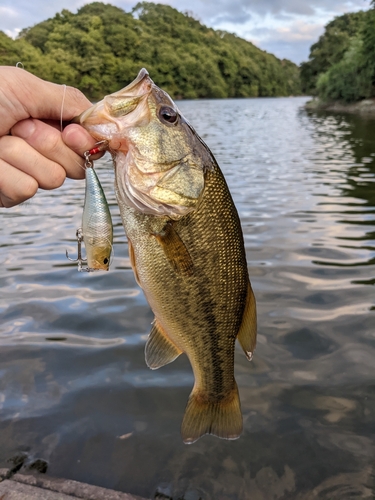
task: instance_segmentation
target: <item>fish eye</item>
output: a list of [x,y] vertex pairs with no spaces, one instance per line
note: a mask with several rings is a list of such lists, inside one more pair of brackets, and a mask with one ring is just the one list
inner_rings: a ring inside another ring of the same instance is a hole
[[178,118],[178,113],[172,108],[168,106],[164,106],[159,109],[158,114],[160,120],[169,124],[175,124]]
[[108,258],[105,258],[103,262],[105,264],[109,263],[108,262]]

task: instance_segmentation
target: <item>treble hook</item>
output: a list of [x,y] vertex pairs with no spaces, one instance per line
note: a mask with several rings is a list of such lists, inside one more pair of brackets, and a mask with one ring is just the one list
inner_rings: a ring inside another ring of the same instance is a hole
[[90,269],[88,268],[84,268],[83,269],[82,264],[87,262],[87,258],[82,258],[81,247],[82,247],[83,235],[82,230],[80,227],[76,232],[77,241],[78,247],[77,254],[77,259],[73,259],[69,257],[67,249],[66,252],[66,257],[72,262],[78,262],[78,271],[87,271]]

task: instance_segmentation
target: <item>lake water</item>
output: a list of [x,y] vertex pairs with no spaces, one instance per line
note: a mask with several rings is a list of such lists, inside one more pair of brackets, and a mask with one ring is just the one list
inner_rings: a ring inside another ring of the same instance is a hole
[[258,344],[251,364],[237,345],[235,369],[244,415],[244,433],[237,441],[226,441],[207,435],[189,447],[181,442],[180,426],[194,377],[185,355],[158,371],[150,371],[144,363],[144,346],[153,317],[142,292],[136,284],[129,264],[127,244],[113,190],[113,173],[109,157],[95,164],[112,209],[115,228],[114,259],[109,273],[81,273],[65,258],[65,249],[76,255],[75,231],[80,226],[85,182],[68,180],[60,190],[39,192],[29,203],[1,212],[0,241],[0,467],[9,467],[8,459],[23,451],[31,462],[35,457],[49,461],[49,475],[69,478],[153,498],[228,500],[250,500],[375,498],[375,121],[349,116],[306,112],[303,108],[306,98],[182,101],[179,107],[213,151],[226,177],[242,221],[250,275],[258,306]]

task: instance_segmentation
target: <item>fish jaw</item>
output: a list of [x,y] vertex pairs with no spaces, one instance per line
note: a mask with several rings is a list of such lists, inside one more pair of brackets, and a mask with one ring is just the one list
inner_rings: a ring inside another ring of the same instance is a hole
[[203,196],[205,181],[205,165],[201,154],[202,145],[168,94],[155,85],[144,68],[142,69],[136,79],[124,89],[108,96],[81,114],[77,120],[97,140],[107,142],[115,163],[117,191],[129,206],[144,214],[170,217],[176,219],[197,209]]
[[143,125],[149,121],[149,115],[147,107],[147,98],[151,91],[153,83],[148,74],[147,70],[143,68],[139,73],[136,79],[127,86],[119,91],[105,97],[100,101],[86,110],[73,120],[84,127],[94,138],[100,141],[104,140],[108,141],[108,147],[110,151],[128,151],[127,142],[124,138],[125,134],[124,129]]

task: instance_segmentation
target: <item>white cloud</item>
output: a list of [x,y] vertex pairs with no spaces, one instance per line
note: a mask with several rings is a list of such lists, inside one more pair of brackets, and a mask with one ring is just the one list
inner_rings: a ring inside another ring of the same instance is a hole
[[[288,58],[298,63],[307,59],[309,48],[317,39],[323,31],[325,25],[336,16],[348,12],[369,8],[371,0],[250,0],[192,0],[159,0],[160,3],[168,4],[179,10],[192,12],[202,23],[216,28],[225,29],[254,42],[257,46],[282,58]],[[0,29],[13,37],[23,28],[31,26],[48,18],[52,17],[63,9],[67,9],[73,12],[85,4],[90,3],[90,0],[62,0],[45,2],[45,0],[5,0],[0,8]],[[110,3],[128,11],[137,4],[137,0],[107,0],[103,3]]]
[[18,28],[14,28],[16,29],[10,30],[8,29],[4,30],[5,34],[11,38],[15,39],[19,34],[21,30]]
[[13,8],[5,6],[0,6],[0,16],[10,17],[17,17],[18,15],[17,11]]
[[312,44],[315,43],[324,30],[324,24],[318,21],[314,21],[308,18],[299,18],[295,17],[289,19],[285,24],[279,25],[275,22],[265,22],[257,27],[249,30],[245,37],[251,41],[257,46],[275,55],[280,58],[286,58],[298,63],[308,59],[309,50]]

